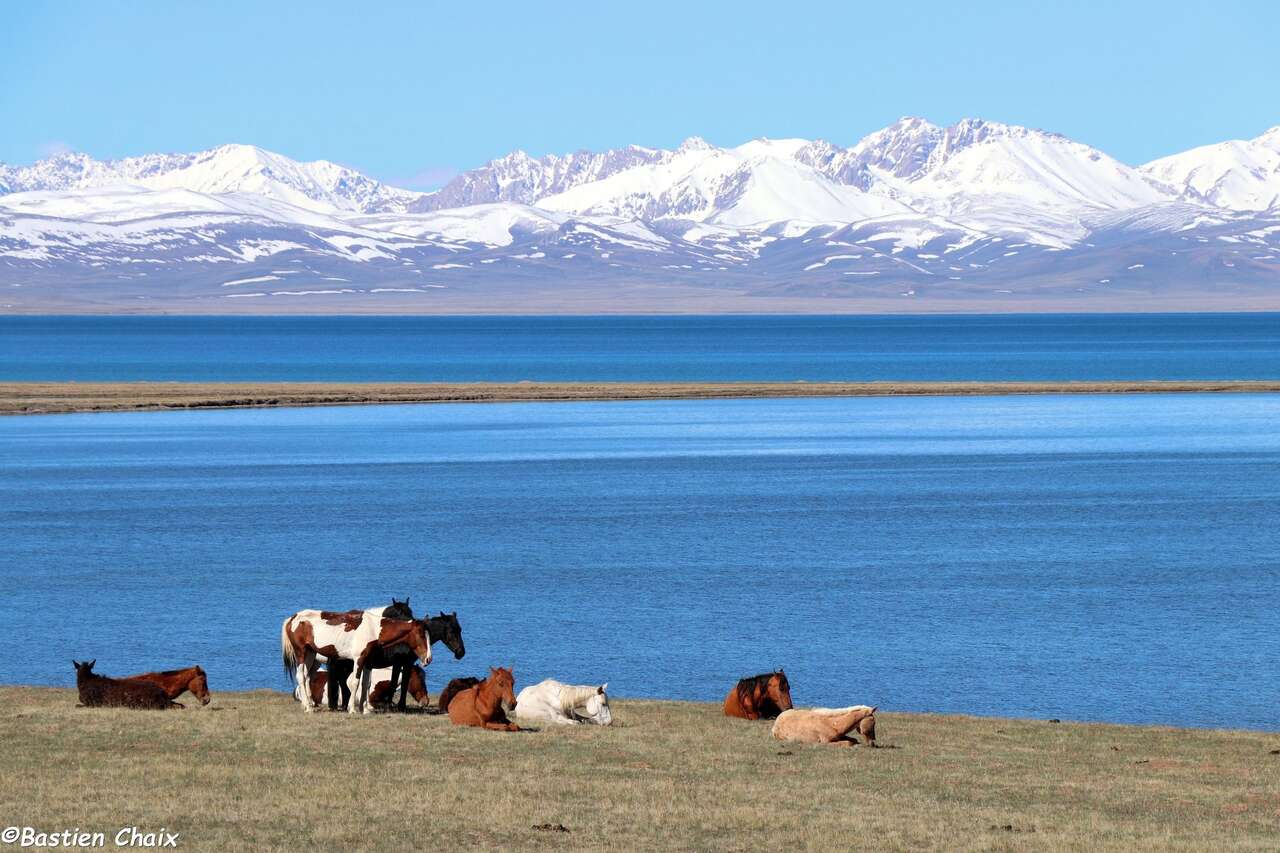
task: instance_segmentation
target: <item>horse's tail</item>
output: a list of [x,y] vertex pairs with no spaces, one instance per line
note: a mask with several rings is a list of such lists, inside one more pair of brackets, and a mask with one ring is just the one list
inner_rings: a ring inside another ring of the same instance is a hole
[[292,617],[288,617],[282,622],[281,635],[281,642],[282,664],[291,684],[296,688],[296,676],[297,658],[288,630]]

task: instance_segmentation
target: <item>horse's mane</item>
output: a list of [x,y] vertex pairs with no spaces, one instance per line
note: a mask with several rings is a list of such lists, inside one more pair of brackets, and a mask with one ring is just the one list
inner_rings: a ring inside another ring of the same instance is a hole
[[203,672],[199,666],[190,666],[169,670],[146,673],[143,675],[170,676],[174,676],[188,671]]
[[597,691],[597,686],[583,686],[561,685],[559,697],[560,710],[570,717],[575,708],[585,704]]
[[745,708],[745,700],[751,697],[756,689],[766,690],[769,681],[781,672],[769,672],[741,679],[736,686],[736,692],[740,702]]

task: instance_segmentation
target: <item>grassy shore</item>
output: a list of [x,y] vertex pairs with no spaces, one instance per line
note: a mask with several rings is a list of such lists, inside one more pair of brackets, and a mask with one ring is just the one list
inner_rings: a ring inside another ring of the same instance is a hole
[[1280,838],[1280,736],[1256,733],[881,713],[877,729],[882,749],[842,749],[779,743],[769,736],[769,724],[727,719],[711,704],[614,700],[614,728],[575,727],[506,734],[452,727],[445,717],[420,714],[350,718],[339,713],[304,716],[287,695],[268,691],[216,694],[211,706],[171,712],[138,712],[77,708],[74,690],[1,687],[0,825],[109,831],[125,826],[179,831],[183,849],[553,848],[592,849],[1033,849],[1126,850],[1278,849]]
[[1083,381],[1075,382],[663,382],[376,383],[238,382],[214,383],[153,382],[89,383],[69,382],[0,382],[0,414],[35,414],[85,412],[405,403],[570,401],[811,397],[1056,394],[1280,392],[1280,381]]

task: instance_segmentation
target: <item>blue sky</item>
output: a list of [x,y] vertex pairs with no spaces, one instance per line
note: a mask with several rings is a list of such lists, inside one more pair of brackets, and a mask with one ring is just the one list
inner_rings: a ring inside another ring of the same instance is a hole
[[279,3],[145,3],[139,3],[25,3],[7,6],[0,38],[0,160],[21,165],[65,146],[101,157],[202,149],[226,142],[250,142],[300,159],[328,158],[402,184],[424,185],[519,147],[536,154],[628,144],[670,146],[695,133],[724,146],[760,136],[820,137],[846,145],[904,115],[920,115],[940,124],[971,116],[1056,130],[1133,163],[1222,139],[1253,136],[1280,122],[1280,2],[887,3],[797,4],[704,3],[582,4]]

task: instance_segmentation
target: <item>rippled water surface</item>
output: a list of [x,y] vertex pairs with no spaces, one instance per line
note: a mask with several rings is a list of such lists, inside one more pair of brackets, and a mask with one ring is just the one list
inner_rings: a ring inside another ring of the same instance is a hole
[[0,419],[0,585],[10,637],[20,638],[0,660],[0,683],[71,684],[70,658],[96,657],[107,674],[201,662],[216,688],[280,687],[279,621],[297,608],[370,606],[409,593],[415,606],[459,611],[469,655],[457,663],[441,648],[428,676],[434,692],[447,678],[513,663],[519,685],[550,676],[572,681],[607,681],[618,695],[719,699],[737,677],[785,664],[799,704],[874,703],[886,708],[1215,726],[1280,727],[1280,430],[1280,397],[1246,395],[1146,395],[469,405],[49,416]]

